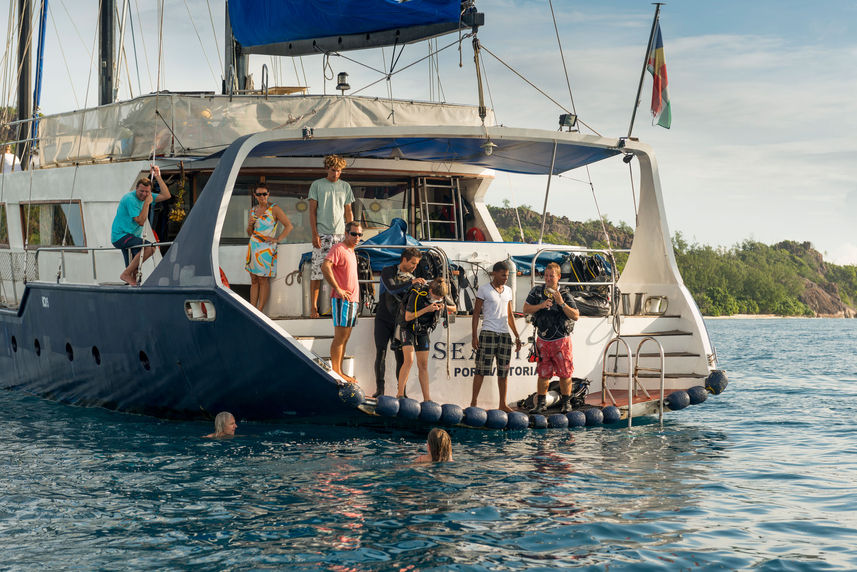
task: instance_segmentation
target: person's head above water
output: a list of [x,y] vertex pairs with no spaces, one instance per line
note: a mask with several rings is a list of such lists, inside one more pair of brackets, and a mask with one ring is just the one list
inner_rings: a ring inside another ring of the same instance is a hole
[[208,437],[215,437],[234,436],[237,424],[233,415],[228,412],[224,411],[217,414],[214,421],[215,427],[215,432]]
[[439,428],[434,428],[428,433],[427,443],[428,451],[433,462],[452,461],[452,451],[450,435],[444,430]]

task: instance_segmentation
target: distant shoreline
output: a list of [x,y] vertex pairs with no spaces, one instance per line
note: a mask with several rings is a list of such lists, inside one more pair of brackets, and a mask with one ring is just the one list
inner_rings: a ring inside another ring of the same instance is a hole
[[781,319],[785,318],[794,319],[823,319],[827,318],[832,319],[849,319],[843,316],[784,316],[773,314],[733,314],[735,315],[723,316],[710,316],[704,315],[703,318],[712,320],[733,319]]

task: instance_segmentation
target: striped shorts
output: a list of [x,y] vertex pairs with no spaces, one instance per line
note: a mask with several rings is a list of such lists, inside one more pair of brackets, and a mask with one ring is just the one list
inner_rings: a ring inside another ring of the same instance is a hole
[[475,362],[476,375],[491,375],[495,356],[497,361],[497,376],[500,378],[508,377],[512,350],[512,339],[510,333],[501,333],[483,330],[479,334],[478,340],[479,346],[476,353]]
[[334,327],[342,327],[353,328],[356,324],[359,307],[359,301],[349,301],[344,299],[332,297],[331,300],[331,309]]

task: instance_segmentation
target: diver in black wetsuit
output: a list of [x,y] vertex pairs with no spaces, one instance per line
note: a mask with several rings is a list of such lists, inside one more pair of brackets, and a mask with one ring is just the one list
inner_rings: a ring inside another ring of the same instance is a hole
[[376,349],[376,356],[374,369],[376,378],[376,391],[373,397],[384,395],[385,387],[385,373],[386,355],[388,343],[394,352],[396,361],[396,380],[404,360],[400,342],[394,338],[396,326],[396,318],[403,297],[413,285],[425,285],[426,281],[422,278],[414,278],[412,273],[420,261],[422,254],[417,248],[407,248],[402,250],[400,263],[384,268],[381,273],[379,301],[376,313],[374,327],[374,337]]

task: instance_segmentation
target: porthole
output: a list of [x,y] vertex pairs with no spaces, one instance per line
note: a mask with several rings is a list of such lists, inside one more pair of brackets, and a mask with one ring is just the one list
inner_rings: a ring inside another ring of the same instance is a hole
[[144,369],[148,371],[151,369],[151,365],[149,359],[147,355],[144,351],[140,351],[139,354],[139,358],[142,365]]
[[12,336],[11,339],[11,345],[13,352],[15,352],[16,353],[18,348],[17,345],[17,341],[15,336]]
[[69,361],[73,361],[74,359],[74,354],[73,349],[70,343],[66,343],[66,344],[65,348],[67,357]]
[[41,351],[41,347],[38,339],[34,339],[34,349],[37,356],[40,356]]
[[101,359],[100,352],[97,346],[93,346],[92,349],[92,355],[94,360],[97,365],[101,365]]

